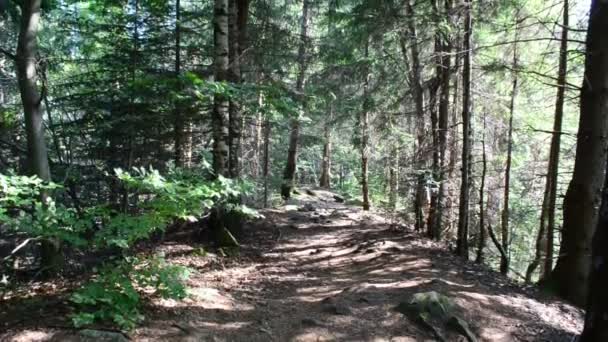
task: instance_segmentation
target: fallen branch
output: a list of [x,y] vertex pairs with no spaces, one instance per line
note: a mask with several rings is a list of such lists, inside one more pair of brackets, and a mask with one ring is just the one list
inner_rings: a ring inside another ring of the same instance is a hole
[[36,237],[34,238],[28,238],[25,240],[20,244],[13,249],[10,254],[4,257],[2,261],[5,262],[9,260],[11,258],[22,249],[29,243],[33,241],[37,241],[40,240],[40,237]]

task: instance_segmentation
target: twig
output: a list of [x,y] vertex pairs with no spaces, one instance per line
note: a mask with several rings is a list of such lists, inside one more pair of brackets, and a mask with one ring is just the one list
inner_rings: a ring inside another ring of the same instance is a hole
[[28,238],[25,240],[11,251],[11,253],[3,258],[3,262],[5,262],[7,261],[23,248],[30,242],[40,240],[40,237],[36,237],[34,238]]

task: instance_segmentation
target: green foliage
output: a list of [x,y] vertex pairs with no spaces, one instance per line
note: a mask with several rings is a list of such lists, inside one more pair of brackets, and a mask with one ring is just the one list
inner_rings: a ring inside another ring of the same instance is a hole
[[75,327],[89,325],[97,321],[112,322],[122,329],[129,330],[134,328],[140,322],[145,318],[139,309],[142,301],[141,294],[144,290],[148,296],[154,296],[162,298],[183,299],[186,295],[186,288],[184,283],[188,276],[189,270],[183,267],[168,264],[160,255],[148,258],[128,258],[118,263],[105,265],[96,277],[71,296],[70,300],[75,305],[77,312],[71,316]]
[[[116,175],[130,193],[137,194],[141,200],[135,212],[117,210],[107,205],[99,205],[82,209],[80,214],[74,209],[53,201],[51,197],[44,194],[62,190],[62,186],[52,183],[46,183],[34,176],[0,175],[0,221],[6,223],[12,230],[24,233],[31,237],[58,239],[73,246],[82,247],[89,243],[96,248],[116,247],[127,249],[139,240],[146,238],[156,231],[163,229],[174,220],[196,221],[214,206],[226,203],[228,199],[238,196],[241,192],[241,186],[228,179],[219,176],[216,180],[209,181],[193,173],[174,171],[164,177],[155,169],[135,168],[131,174],[117,168]],[[255,216],[257,212],[242,206],[232,208],[246,216]],[[93,240],[88,241],[83,237],[94,228]]]
[[[0,220],[12,229],[32,237],[44,239],[58,239],[71,246],[101,249],[118,247],[124,256],[136,242],[149,237],[154,232],[163,229],[175,220],[196,221],[210,211],[213,206],[222,205],[242,216],[256,216],[258,212],[244,206],[229,204],[229,200],[238,196],[246,186],[221,177],[211,181],[194,172],[175,170],[164,176],[154,169],[136,168],[131,173],[116,169],[116,176],[129,194],[137,194],[139,201],[136,210],[118,210],[107,205],[97,205],[77,210],[55,202],[51,198],[63,189],[60,185],[44,182],[36,177],[5,175],[0,174]],[[98,321],[111,322],[123,329],[131,329],[144,318],[139,309],[142,293],[163,298],[182,299],[186,294],[184,282],[188,273],[186,269],[168,264],[161,256],[149,258],[125,257],[113,263],[105,265],[93,279],[70,297],[78,311],[71,317],[75,326],[83,326]]]
[[76,246],[82,246],[86,243],[81,234],[91,226],[88,222],[79,220],[75,209],[67,207],[54,201],[46,195],[53,191],[61,189],[61,185],[44,182],[36,176],[19,176],[11,174],[7,175],[0,174],[0,222],[6,223],[9,229],[25,233],[32,237],[47,239],[58,239]]

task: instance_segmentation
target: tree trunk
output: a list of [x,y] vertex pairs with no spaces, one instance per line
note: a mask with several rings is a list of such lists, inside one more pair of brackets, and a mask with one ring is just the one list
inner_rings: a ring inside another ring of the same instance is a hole
[[398,197],[399,185],[399,148],[395,142],[389,158],[390,167],[389,165],[389,207],[392,212],[395,212],[397,208]]
[[569,0],[564,0],[562,30],[558,76],[558,88],[557,92],[554,125],[553,129],[554,133],[552,137],[550,152],[550,157],[546,184],[549,194],[549,200],[547,210],[546,244],[544,253],[545,258],[541,272],[541,280],[546,279],[552,271],[553,265],[554,233],[556,229],[555,224],[555,211],[557,196],[557,188],[559,169],[559,163],[561,140],[561,134],[562,126],[568,64],[568,37],[569,15]]
[[[416,116],[416,142],[415,163],[417,182],[414,201],[414,208],[416,220],[415,227],[417,231],[423,231],[426,220],[424,210],[426,199],[426,191],[424,181],[424,172],[426,169],[426,158],[423,149],[425,133],[424,106],[424,94],[422,86],[421,76],[422,68],[420,61],[419,47],[417,31],[415,24],[415,14],[410,0],[405,1],[405,7],[407,19],[407,43],[409,41],[411,61],[410,82],[415,106]],[[408,56],[407,55],[404,48],[404,57]],[[401,43],[405,46],[405,42]]]
[[486,119],[484,114],[483,123],[483,128],[481,144],[482,144],[482,168],[481,181],[479,191],[479,236],[477,249],[477,253],[475,263],[482,264],[484,260],[484,251],[486,244],[487,236],[486,238],[485,217],[485,207],[484,203],[485,189],[485,185],[487,170],[487,161],[485,141],[486,135],[485,136],[486,126]]
[[[510,232],[509,221],[510,211],[509,204],[511,171],[512,161],[513,133],[513,119],[515,112],[515,104],[518,87],[518,77],[517,73],[518,63],[518,58],[517,43],[514,43],[513,51],[512,76],[513,77],[512,84],[511,97],[509,107],[509,113],[507,145],[507,157],[505,171],[505,176],[503,204],[503,209],[501,215],[501,240],[503,249],[506,253],[501,256],[500,271],[503,274],[508,274],[510,259]],[[516,24],[515,42],[518,38],[518,25]],[[516,20],[518,20],[519,15],[516,13]]]
[[[593,239],[592,262],[589,278],[589,295],[587,301],[585,323],[584,329],[579,341],[582,342],[601,342],[608,341],[608,293],[606,290],[608,287],[608,249],[605,247],[608,246],[608,171],[607,169],[602,196],[601,207],[599,213],[598,222]],[[603,71],[605,75],[608,71],[604,69]],[[603,100],[603,106],[607,105]]]
[[[437,133],[439,149],[438,154],[439,160],[439,164],[436,176],[438,184],[437,197],[437,207],[435,211],[435,216],[433,229],[433,235],[436,240],[440,240],[443,227],[443,208],[445,207],[446,177],[446,163],[448,122],[450,94],[451,44],[448,37],[444,37],[440,42],[441,51],[440,62],[436,72],[440,82],[440,92],[438,112],[438,129]],[[452,7],[452,0],[445,0],[445,9],[448,21],[450,21],[449,13]]]
[[472,15],[472,0],[465,0],[466,11],[465,16],[464,51],[463,78],[462,102],[463,109],[462,113],[463,127],[463,135],[461,181],[459,211],[457,239],[457,255],[462,257],[468,259],[469,247],[468,243],[469,229],[469,198],[471,170],[471,144],[472,133],[471,126],[471,81]]
[[[260,170],[260,162],[262,151],[262,135],[263,127],[264,123],[262,115],[262,110],[257,110],[256,113],[255,122],[253,126],[254,144],[254,157],[252,161],[252,174],[253,178],[257,180],[259,176]],[[262,109],[263,103],[263,96],[261,92],[258,95],[258,107]]]
[[584,304],[587,296],[588,280],[591,258],[591,241],[597,222],[598,210],[606,163],[606,136],[608,132],[608,125],[606,89],[608,85],[608,34],[608,3],[595,0],[592,5],[586,45],[585,75],[581,91],[580,116],[576,156],[573,176],[564,200],[564,216],[561,247],[555,270],[552,273],[549,282],[562,297],[580,305]]
[[[174,111],[174,154],[175,166],[180,168],[185,166],[185,139],[186,141],[185,133],[185,120],[184,115],[181,111],[179,100],[176,98],[174,105],[175,106]],[[174,71],[178,90],[181,89],[181,82],[180,78],[181,68],[181,31],[180,27],[181,13],[181,7],[180,0],[176,0],[175,7],[175,50]]]
[[270,156],[269,151],[270,153],[270,138],[271,128],[270,121],[267,116],[264,122],[264,162],[263,166],[264,188],[264,207],[267,208],[268,206],[268,188],[269,166],[270,162],[269,160]]
[[[238,27],[240,9],[238,5],[238,0],[229,0],[229,64],[228,79],[233,85],[237,85],[241,83],[241,51],[239,44],[241,41],[240,37],[244,28]],[[231,97],[229,104],[229,174],[230,178],[238,179],[240,176],[240,147],[242,126],[242,118],[240,105],[237,98]]]
[[[27,143],[28,166],[30,173],[36,175],[44,181],[50,181],[51,177],[44,131],[42,99],[37,86],[36,57],[37,51],[37,36],[41,12],[41,0],[25,0],[20,2],[21,16],[16,58],[17,76],[25,119]],[[56,272],[63,264],[60,241],[53,239],[41,241],[41,268],[48,273]],[[45,204],[48,199],[46,194],[42,194],[42,200]]]
[[[229,101],[224,94],[215,94],[214,99],[214,105],[212,118],[213,132],[213,169],[216,177],[229,177],[229,120],[228,116],[229,108]],[[226,81],[228,76],[229,59],[228,18],[228,0],[215,0],[214,7],[214,62],[215,82],[221,82]],[[236,241],[225,225],[226,224],[224,208],[219,204],[212,212],[211,219],[211,225],[216,242],[221,245],[239,245]]]
[[567,47],[569,16],[569,5],[568,0],[564,0],[562,30],[558,76],[558,86],[553,131],[549,156],[548,168],[540,218],[540,224],[535,246],[536,250],[534,259],[527,268],[526,275],[526,283],[532,282],[533,275],[537,267],[541,264],[541,269],[539,277],[539,282],[544,282],[549,276],[551,272],[553,264],[553,245],[555,226],[555,210],[557,194],[557,186],[559,166],[559,159],[563,113],[567,67]]
[[[364,78],[365,77],[363,88],[363,108],[360,117],[360,121],[361,139],[360,143],[361,161],[361,184],[363,204],[362,202],[363,210],[369,210],[370,208],[368,177],[368,167],[369,145],[369,113],[371,102],[369,91],[369,81],[371,76],[369,66],[366,64]],[[364,56],[366,60],[366,63],[369,56],[369,37],[365,44],[365,49]]]
[[[291,124],[287,162],[284,170],[283,181],[281,188],[281,194],[284,199],[290,199],[292,191],[295,185],[295,175],[297,167],[297,158],[299,134],[299,127],[300,125],[299,118],[292,118]],[[310,0],[303,0],[301,28],[300,35],[301,40],[298,52],[298,58],[299,70],[296,82],[296,92],[302,97],[300,106],[302,111],[304,111],[305,101],[303,94],[307,64],[307,60],[306,56],[308,43],[308,37],[309,15]]]
[[37,42],[36,42],[41,12],[40,11],[41,0],[24,0],[21,4],[21,10],[22,12],[16,59],[18,82],[25,118],[27,138],[27,147],[30,172],[36,175],[47,182],[51,179],[44,129],[42,101],[37,85],[36,59],[37,47]]
[[324,143],[321,172],[319,183],[320,187],[329,189],[331,186],[331,128],[331,122],[333,119],[333,115],[334,105],[332,100],[329,105],[329,111],[328,116],[324,124]]
[[536,269],[544,258],[545,249],[546,245],[546,236],[545,232],[546,230],[547,220],[546,216],[547,212],[549,197],[548,189],[546,187],[543,197],[539,229],[535,244],[536,251],[535,252],[535,256],[533,260],[527,268],[525,276],[525,281],[527,284],[531,283],[534,273]]

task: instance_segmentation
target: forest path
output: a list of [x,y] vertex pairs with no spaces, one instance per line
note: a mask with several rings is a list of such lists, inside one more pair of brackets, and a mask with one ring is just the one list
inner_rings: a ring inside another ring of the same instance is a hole
[[[461,312],[481,341],[569,341],[582,327],[581,312],[570,306],[521,289],[503,277],[482,267],[459,260],[440,246],[409,231],[395,228],[379,215],[335,202],[331,193],[315,190],[315,196],[303,194],[287,206],[263,211],[265,219],[248,227],[242,250],[227,263],[220,258],[196,256],[191,247],[177,244],[167,246],[167,256],[172,260],[201,270],[190,281],[192,296],[184,302],[160,301],[149,308],[147,324],[134,333],[134,340],[151,341],[433,341],[428,330],[394,310],[395,306],[419,292],[436,291],[451,297],[462,308]],[[449,336],[449,341],[461,339]]]

